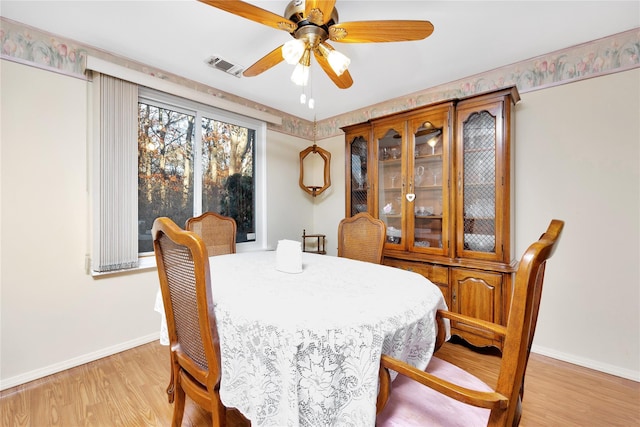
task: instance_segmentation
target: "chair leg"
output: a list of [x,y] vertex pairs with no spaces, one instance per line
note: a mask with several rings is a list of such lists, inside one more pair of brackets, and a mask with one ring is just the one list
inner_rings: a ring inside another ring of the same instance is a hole
[[517,403],[513,420],[512,427],[518,427],[519,425],[522,413],[522,400],[520,396],[519,395]]
[[168,385],[166,390],[168,399],[168,403],[170,403],[170,404],[174,402],[174,398],[175,386],[173,380],[173,374],[169,384]]
[[172,421],[172,427],[181,427],[185,408],[186,395],[184,390],[180,384],[178,378],[178,383],[174,390],[174,395],[175,399],[173,404],[174,404],[173,416]]
[[176,377],[178,372],[176,372],[178,368],[175,364],[173,360],[173,353],[170,353],[171,366],[170,373],[170,380],[166,390],[168,397],[168,401],[170,404],[174,402],[175,384]]
[[220,399],[219,394],[219,390],[215,390],[214,393],[211,410],[212,414],[212,427],[226,427],[227,408],[223,405]]

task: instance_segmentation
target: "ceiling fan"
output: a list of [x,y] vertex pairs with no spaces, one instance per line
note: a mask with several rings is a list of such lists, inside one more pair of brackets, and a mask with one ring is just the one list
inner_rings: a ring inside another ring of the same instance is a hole
[[345,55],[335,50],[327,41],[346,43],[371,43],[421,40],[432,34],[434,27],[429,21],[411,20],[396,20],[364,21],[339,23],[334,0],[294,0],[289,3],[282,16],[245,2],[233,0],[198,0],[203,3],[265,25],[289,32],[293,39],[276,48],[245,70],[242,75],[249,77],[258,75],[283,61],[296,66],[291,79],[295,83],[304,87],[308,82],[311,53],[315,58],[320,66],[338,88],[346,89],[352,85],[353,81],[348,69],[350,61]]

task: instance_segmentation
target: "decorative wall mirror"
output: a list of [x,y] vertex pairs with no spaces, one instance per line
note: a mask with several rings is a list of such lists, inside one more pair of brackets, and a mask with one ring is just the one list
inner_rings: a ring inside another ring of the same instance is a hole
[[[320,194],[324,191],[331,185],[330,174],[330,165],[331,153],[315,144],[300,152],[300,172],[299,185],[303,190],[314,197]],[[305,169],[307,172],[305,176]]]

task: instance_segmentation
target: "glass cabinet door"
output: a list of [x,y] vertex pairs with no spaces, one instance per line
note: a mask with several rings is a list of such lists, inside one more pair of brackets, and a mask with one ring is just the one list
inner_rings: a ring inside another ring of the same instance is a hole
[[349,217],[361,212],[366,212],[371,210],[370,184],[371,172],[368,167],[369,155],[369,150],[370,126],[356,126],[346,131],[347,148],[346,155],[347,170],[346,191],[346,216]]
[[496,207],[498,182],[497,177],[498,164],[497,153],[497,115],[488,110],[481,110],[467,115],[466,119],[462,123],[462,136],[461,145],[462,153],[461,176],[462,180],[461,203],[463,223],[463,241],[459,242],[463,245],[463,251],[472,251],[478,253],[484,253],[488,257],[493,257],[496,253]]
[[413,187],[412,191],[415,195],[408,215],[409,229],[413,231],[410,241],[411,251],[447,255],[449,246],[448,237],[448,182],[449,170],[448,166],[449,150],[449,107],[433,111],[428,114],[419,116],[410,121],[410,132],[413,142],[411,151],[412,159],[410,165],[413,176]]
[[378,157],[378,200],[379,218],[385,222],[387,230],[387,246],[398,248],[404,245],[403,238],[403,225],[402,216],[404,201],[403,158],[403,124],[399,123],[387,126],[377,127],[375,136],[377,141]]

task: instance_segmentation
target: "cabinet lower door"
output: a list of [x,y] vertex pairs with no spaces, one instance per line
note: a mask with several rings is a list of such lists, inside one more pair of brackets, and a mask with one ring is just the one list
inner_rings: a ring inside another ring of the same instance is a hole
[[[504,279],[502,274],[462,268],[452,268],[451,273],[452,311],[479,319],[495,323],[502,324],[503,290]],[[472,345],[479,346],[495,346],[502,349],[502,340],[495,340],[493,336],[470,326],[452,322],[452,335],[459,335]]]

